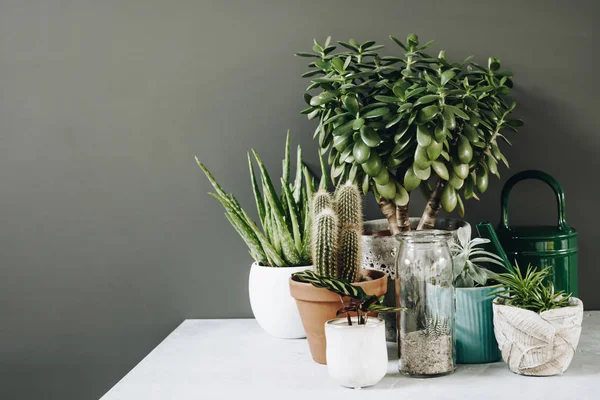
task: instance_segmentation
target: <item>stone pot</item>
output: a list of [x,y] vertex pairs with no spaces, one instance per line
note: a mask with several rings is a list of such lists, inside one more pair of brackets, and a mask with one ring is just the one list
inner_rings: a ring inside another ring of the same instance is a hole
[[583,315],[583,304],[579,298],[571,298],[571,306],[545,311],[539,314],[532,311],[502,304],[502,299],[496,298],[493,303],[494,325],[495,335],[501,351],[503,359],[511,371],[518,374],[536,376],[549,376],[563,373],[568,367],[575,353],[580,338]]
[[464,364],[490,363],[500,360],[501,354],[494,334],[492,305],[494,298],[493,293],[500,289],[500,285],[469,288],[456,288],[456,312],[455,316],[457,363]]
[[[385,304],[389,306],[396,306],[395,289],[394,281],[395,273],[395,260],[399,243],[394,237],[390,235],[387,219],[378,219],[364,222],[362,239],[363,249],[363,260],[362,264],[363,268],[373,269],[382,271],[389,275],[388,288],[385,300]],[[470,225],[465,221],[459,219],[449,218],[437,218],[435,228],[437,229],[453,231],[453,237],[456,238],[456,231],[459,227],[468,226],[470,232]],[[397,334],[396,329],[397,325],[396,320],[396,316],[393,312],[381,315],[385,322],[386,330],[386,340],[389,342],[396,342]],[[420,220],[419,216],[410,218],[411,228],[415,229]]]
[[[326,350],[325,323],[329,320],[336,319],[336,313],[342,306],[338,295],[324,288],[318,288],[308,283],[299,282],[289,279],[289,289],[292,296],[295,300],[307,337],[313,360],[318,363],[322,364],[326,364]],[[373,280],[354,283],[353,285],[361,287],[367,294],[380,296],[386,293],[387,287],[387,275],[380,271],[370,270],[365,273]]]
[[325,333],[327,341],[327,366],[329,374],[336,382],[342,386],[357,389],[377,384],[386,375],[388,360],[384,321],[373,317],[367,319],[366,324],[358,325],[358,319],[354,316],[352,326],[348,325],[346,317],[327,321],[325,325]]
[[294,339],[306,337],[294,299],[290,295],[288,282],[292,273],[300,272],[312,268],[312,266],[294,267],[278,267],[260,266],[256,262],[251,265],[249,280],[249,292],[250,304],[254,315],[261,328],[274,337],[285,339]]

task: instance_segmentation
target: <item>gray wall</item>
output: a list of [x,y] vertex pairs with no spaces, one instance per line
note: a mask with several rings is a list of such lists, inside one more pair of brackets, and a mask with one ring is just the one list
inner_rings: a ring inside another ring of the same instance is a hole
[[[472,222],[487,219],[498,222],[500,185],[512,173],[529,167],[549,171],[563,184],[567,194],[568,222],[579,229],[581,296],[588,308],[600,308],[600,292],[594,289],[600,275],[594,252],[598,237],[594,222],[599,191],[590,176],[600,168],[599,103],[597,1],[292,1],[103,0],[1,0],[0,5],[0,194],[1,225],[0,234],[0,399],[97,399],[185,318],[230,318],[251,316],[246,285],[251,258],[224,218],[219,204],[206,194],[210,186],[192,160],[195,153],[209,166],[225,188],[235,192],[244,205],[252,207],[245,155],[251,146],[262,154],[270,168],[279,170],[285,130],[291,127],[294,144],[302,144],[310,164],[315,165],[315,145],[310,138],[315,125],[302,116],[305,60],[292,57],[293,51],[310,50],[312,38],[376,40],[389,45],[388,36],[417,32],[423,40],[436,39],[435,51],[446,48],[448,57],[459,60],[473,53],[483,63],[489,55],[498,56],[515,75],[519,114],[528,124],[513,138],[514,148],[507,151],[513,169],[502,171],[502,181],[493,181],[482,202],[468,202],[467,219]],[[525,223],[555,223],[555,207],[549,189],[530,183],[517,188],[511,207],[514,221]],[[371,203],[366,214],[374,218],[379,214]],[[415,201],[413,214],[419,214],[423,201]]]

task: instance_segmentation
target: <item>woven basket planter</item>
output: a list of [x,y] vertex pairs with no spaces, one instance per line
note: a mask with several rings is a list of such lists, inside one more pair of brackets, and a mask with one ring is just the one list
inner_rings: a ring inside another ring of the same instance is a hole
[[518,374],[536,376],[549,376],[563,373],[568,368],[575,353],[580,337],[583,314],[583,303],[577,298],[572,298],[571,302],[572,306],[546,311],[539,314],[532,311],[502,304],[498,298],[493,302],[494,333],[503,357],[510,370]]

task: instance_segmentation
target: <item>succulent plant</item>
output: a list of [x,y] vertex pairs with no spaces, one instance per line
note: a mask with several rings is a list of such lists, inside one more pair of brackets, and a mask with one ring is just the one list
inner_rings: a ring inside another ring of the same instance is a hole
[[283,175],[281,179],[281,195],[277,194],[270,176],[258,154],[252,151],[260,171],[259,176],[262,186],[262,193],[257,180],[251,158],[248,153],[249,172],[257,210],[262,230],[258,226],[242,208],[234,195],[225,192],[207,168],[196,158],[197,163],[204,172],[215,190],[211,195],[221,202],[226,211],[226,217],[248,247],[251,255],[260,265],[277,267],[306,266],[311,264],[310,240],[310,229],[311,223],[310,202],[315,190],[315,182],[307,167],[303,165],[301,147],[297,148],[296,173],[294,183],[290,182],[290,136],[288,130],[283,167]]
[[478,198],[478,194],[487,191],[489,174],[499,176],[498,163],[509,164],[500,149],[499,139],[511,144],[503,133],[504,129],[514,130],[523,124],[521,120],[508,118],[517,105],[506,100],[513,85],[511,72],[501,71],[499,59],[490,57],[487,68],[471,62],[471,56],[461,63],[449,62],[442,50],[435,58],[424,52],[434,41],[420,44],[417,35],[410,34],[405,44],[394,37],[390,38],[404,50],[404,56],[380,56],[377,51],[383,47],[370,40],[361,44],[353,40],[338,43],[348,50],[337,53],[329,38],[322,44],[314,40],[313,52],[302,52],[295,55],[311,58],[310,70],[303,75],[312,81],[304,96],[309,107],[301,112],[319,123],[313,136],[318,139],[322,154],[328,153],[332,181],[349,180],[359,185],[364,193],[373,192],[394,234],[410,228],[407,209],[412,191],[419,187],[429,199],[417,229],[432,228],[440,209],[450,212],[457,208],[463,217],[465,208],[463,199]]
[[[404,309],[400,307],[388,307],[383,304],[383,296],[367,295],[361,287],[351,285],[351,283],[344,279],[337,279],[332,277],[322,276],[310,270],[292,274],[292,279],[300,282],[309,283],[318,288],[325,288],[339,295],[343,306],[337,311],[337,316],[344,313],[347,315],[348,325],[352,325],[350,313],[353,312],[357,314],[359,326],[366,323],[368,313],[374,312],[374,313],[397,312]],[[344,298],[349,298],[348,302],[344,303]]]
[[424,320],[423,327],[421,334],[432,337],[437,337],[449,334],[449,317],[439,317],[437,314],[434,316],[428,313]]
[[324,209],[318,214],[313,217],[313,261],[316,269],[319,274],[325,276],[336,277],[338,273],[338,219],[333,209],[329,207]]
[[351,282],[357,281],[362,255],[361,246],[362,224],[362,202],[360,193],[355,185],[350,183],[339,186],[332,199],[330,194],[322,188],[314,195],[312,203],[313,224],[312,231],[312,251],[315,268],[318,274],[324,276],[344,279]]
[[554,287],[551,281],[546,283],[551,276],[552,272],[552,267],[547,267],[543,269],[537,269],[529,264],[524,274],[522,273],[518,264],[513,267],[511,266],[506,273],[499,274],[494,278],[504,287],[494,294],[503,300],[503,304],[533,311],[537,313],[553,309],[566,307],[571,305],[571,294],[568,294],[563,291],[555,291]]
[[353,184],[349,182],[337,188],[335,195],[335,204],[339,222],[338,257],[339,277],[352,282],[356,281],[362,260],[362,200],[361,195],[357,187]]
[[450,242],[450,248],[452,255],[452,281],[455,287],[466,287],[485,286],[489,278],[494,278],[496,274],[479,264],[482,263],[489,263],[501,266],[504,266],[503,259],[499,256],[493,253],[487,251],[479,246],[490,243],[490,239],[480,238],[470,239],[471,232],[470,228],[464,227],[460,227],[457,232],[458,240],[454,240]]

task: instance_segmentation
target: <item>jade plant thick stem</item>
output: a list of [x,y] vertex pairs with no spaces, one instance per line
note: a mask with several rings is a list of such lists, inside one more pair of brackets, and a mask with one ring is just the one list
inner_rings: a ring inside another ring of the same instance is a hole
[[393,234],[410,228],[407,209],[412,192],[418,188],[429,198],[418,229],[433,228],[440,209],[451,212],[455,209],[464,217],[466,199],[479,198],[477,194],[487,191],[489,174],[499,176],[498,163],[509,164],[500,149],[500,139],[510,145],[503,131],[513,130],[522,125],[522,121],[510,117],[517,104],[507,98],[513,85],[511,72],[500,70],[500,60],[490,56],[487,67],[472,62],[470,57],[459,63],[447,60],[444,50],[434,57],[424,52],[434,41],[421,44],[416,35],[410,34],[406,42],[390,37],[403,51],[403,55],[382,56],[377,51],[383,47],[370,40],[361,44],[353,40],[338,43],[346,50],[338,53],[328,37],[324,44],[314,41],[313,52],[295,53],[299,56],[310,58],[310,70],[302,76],[312,79],[304,97],[309,107],[301,112],[318,122],[315,134],[323,155],[327,153],[331,179],[335,182],[350,180],[360,186],[364,193],[373,192]]

